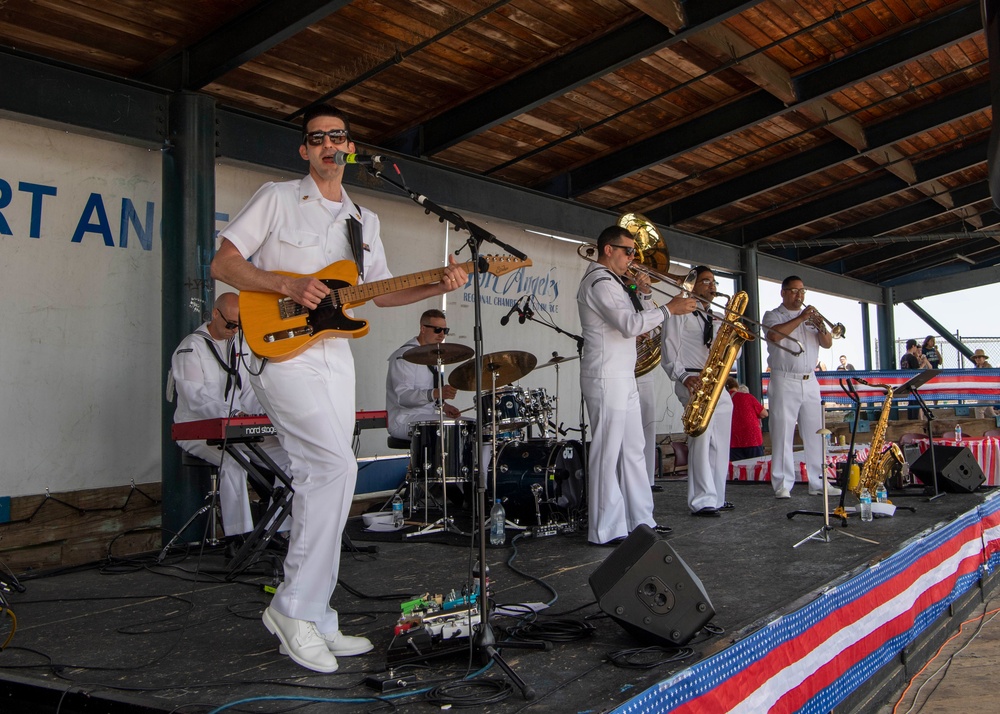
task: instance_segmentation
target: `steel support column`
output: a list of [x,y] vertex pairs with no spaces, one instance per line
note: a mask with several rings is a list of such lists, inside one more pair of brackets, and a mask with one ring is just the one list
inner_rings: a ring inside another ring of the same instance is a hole
[[[743,271],[742,284],[739,288],[746,291],[749,297],[745,314],[758,321],[761,314],[759,299],[759,278],[756,247],[749,247],[741,250],[740,257]],[[762,402],[762,366],[760,354],[760,342],[754,346],[743,350],[742,361],[745,381],[750,391],[758,400]],[[763,333],[759,338],[763,340]]]
[[[162,152],[162,199],[163,205],[162,242],[162,375],[166,375],[173,351],[181,339],[199,326],[212,309],[214,298],[214,285],[209,276],[209,264],[214,253],[215,177],[215,102],[209,96],[183,92],[170,96],[167,139]],[[174,404],[164,401],[162,412],[162,512],[163,541],[168,541],[173,534],[202,503],[206,490],[204,485],[181,478],[179,449],[170,437],[169,427],[173,419]],[[191,526],[185,534],[185,541],[200,540],[205,522],[199,521]]]
[[893,310],[894,306],[893,299],[893,289],[886,286],[883,290],[883,299],[881,304],[877,305],[876,310],[879,350],[879,369],[886,370],[899,368],[895,353],[895,331]]

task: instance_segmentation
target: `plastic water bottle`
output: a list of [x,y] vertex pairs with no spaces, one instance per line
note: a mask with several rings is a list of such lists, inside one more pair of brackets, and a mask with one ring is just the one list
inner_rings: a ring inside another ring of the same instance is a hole
[[393,519],[393,524],[394,528],[399,529],[403,527],[404,523],[403,502],[398,492],[393,497],[391,503]]
[[955,436],[956,442],[961,443],[962,441],[962,429],[961,424],[956,424],[955,432]]
[[861,520],[864,522],[871,522],[873,519],[871,503],[872,505],[871,495],[867,488],[861,490],[860,499],[860,506]]
[[887,490],[884,482],[880,482],[877,487],[876,492],[876,501],[879,503],[887,503],[888,499]]
[[490,542],[494,545],[503,545],[505,542],[505,525],[506,517],[505,510],[499,499],[496,499],[490,514],[490,521],[491,525],[490,532]]

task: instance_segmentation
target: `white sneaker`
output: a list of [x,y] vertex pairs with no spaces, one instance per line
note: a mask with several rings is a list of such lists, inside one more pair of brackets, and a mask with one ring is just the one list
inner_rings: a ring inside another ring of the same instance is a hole
[[780,488],[775,491],[775,499],[790,499],[790,493],[788,489]]
[[322,673],[331,673],[337,671],[338,665],[335,657],[313,622],[290,618],[267,606],[262,617],[263,623],[269,632],[277,636],[280,641],[279,652],[287,655],[300,666]]
[[[828,496],[837,496],[841,495],[842,491],[841,489],[835,486],[829,485],[827,490]],[[812,495],[823,495],[823,491],[822,486],[818,488],[809,488],[808,494]]]

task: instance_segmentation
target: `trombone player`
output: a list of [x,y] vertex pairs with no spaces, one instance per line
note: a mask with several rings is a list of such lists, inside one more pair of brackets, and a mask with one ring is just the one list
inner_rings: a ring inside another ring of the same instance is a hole
[[[696,279],[692,293],[700,302],[702,312],[680,316],[665,323],[662,335],[662,367],[675,385],[675,393],[682,404],[686,406],[700,385],[700,374],[707,362],[715,332],[715,321],[711,313],[712,301],[717,296],[717,283],[713,272],[706,265],[694,268]],[[702,517],[718,517],[721,510],[731,510],[734,506],[724,498],[729,464],[729,453],[733,407],[731,396],[727,390],[722,390],[707,429],[701,435],[688,437],[688,504],[692,515]]]
[[584,342],[580,380],[591,426],[592,441],[588,455],[589,476],[588,491],[588,541],[595,545],[615,546],[641,523],[661,533],[671,532],[669,527],[657,525],[653,517],[653,500],[645,465],[643,427],[634,372],[637,358],[636,337],[652,329],[674,315],[690,313],[696,308],[696,299],[678,296],[657,309],[645,310],[642,301],[653,299],[648,276],[639,273],[634,279],[635,291],[620,277],[627,274],[635,254],[634,238],[626,228],[614,225],[602,230],[597,243],[598,258],[588,266],[578,290],[577,299]]
[[[810,495],[823,495],[824,466],[823,461],[822,437],[817,432],[823,428],[823,409],[820,390],[814,371],[820,347],[831,348],[833,339],[824,318],[814,306],[804,306],[806,291],[802,279],[795,275],[784,278],[781,288],[782,303],[777,308],[765,312],[761,321],[767,332],[770,385],[768,393],[772,450],[772,485],[777,499],[789,498],[796,478],[793,445],[796,422],[804,448]],[[780,340],[792,336],[804,347],[797,356],[779,347]],[[840,495],[840,489],[830,486],[829,495]]]

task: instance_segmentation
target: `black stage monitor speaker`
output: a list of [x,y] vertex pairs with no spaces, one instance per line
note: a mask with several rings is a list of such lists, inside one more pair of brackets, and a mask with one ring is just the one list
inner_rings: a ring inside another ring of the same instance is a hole
[[[958,493],[972,493],[985,482],[986,478],[981,468],[967,447],[934,445],[934,459],[937,471],[937,487],[939,491]],[[911,472],[925,484],[932,485],[932,473],[931,452],[929,448],[911,464]]]
[[651,528],[642,524],[607,558],[588,579],[601,609],[632,635],[646,642],[662,645],[684,645],[715,615],[715,611],[699,579],[665,541],[661,540]]

